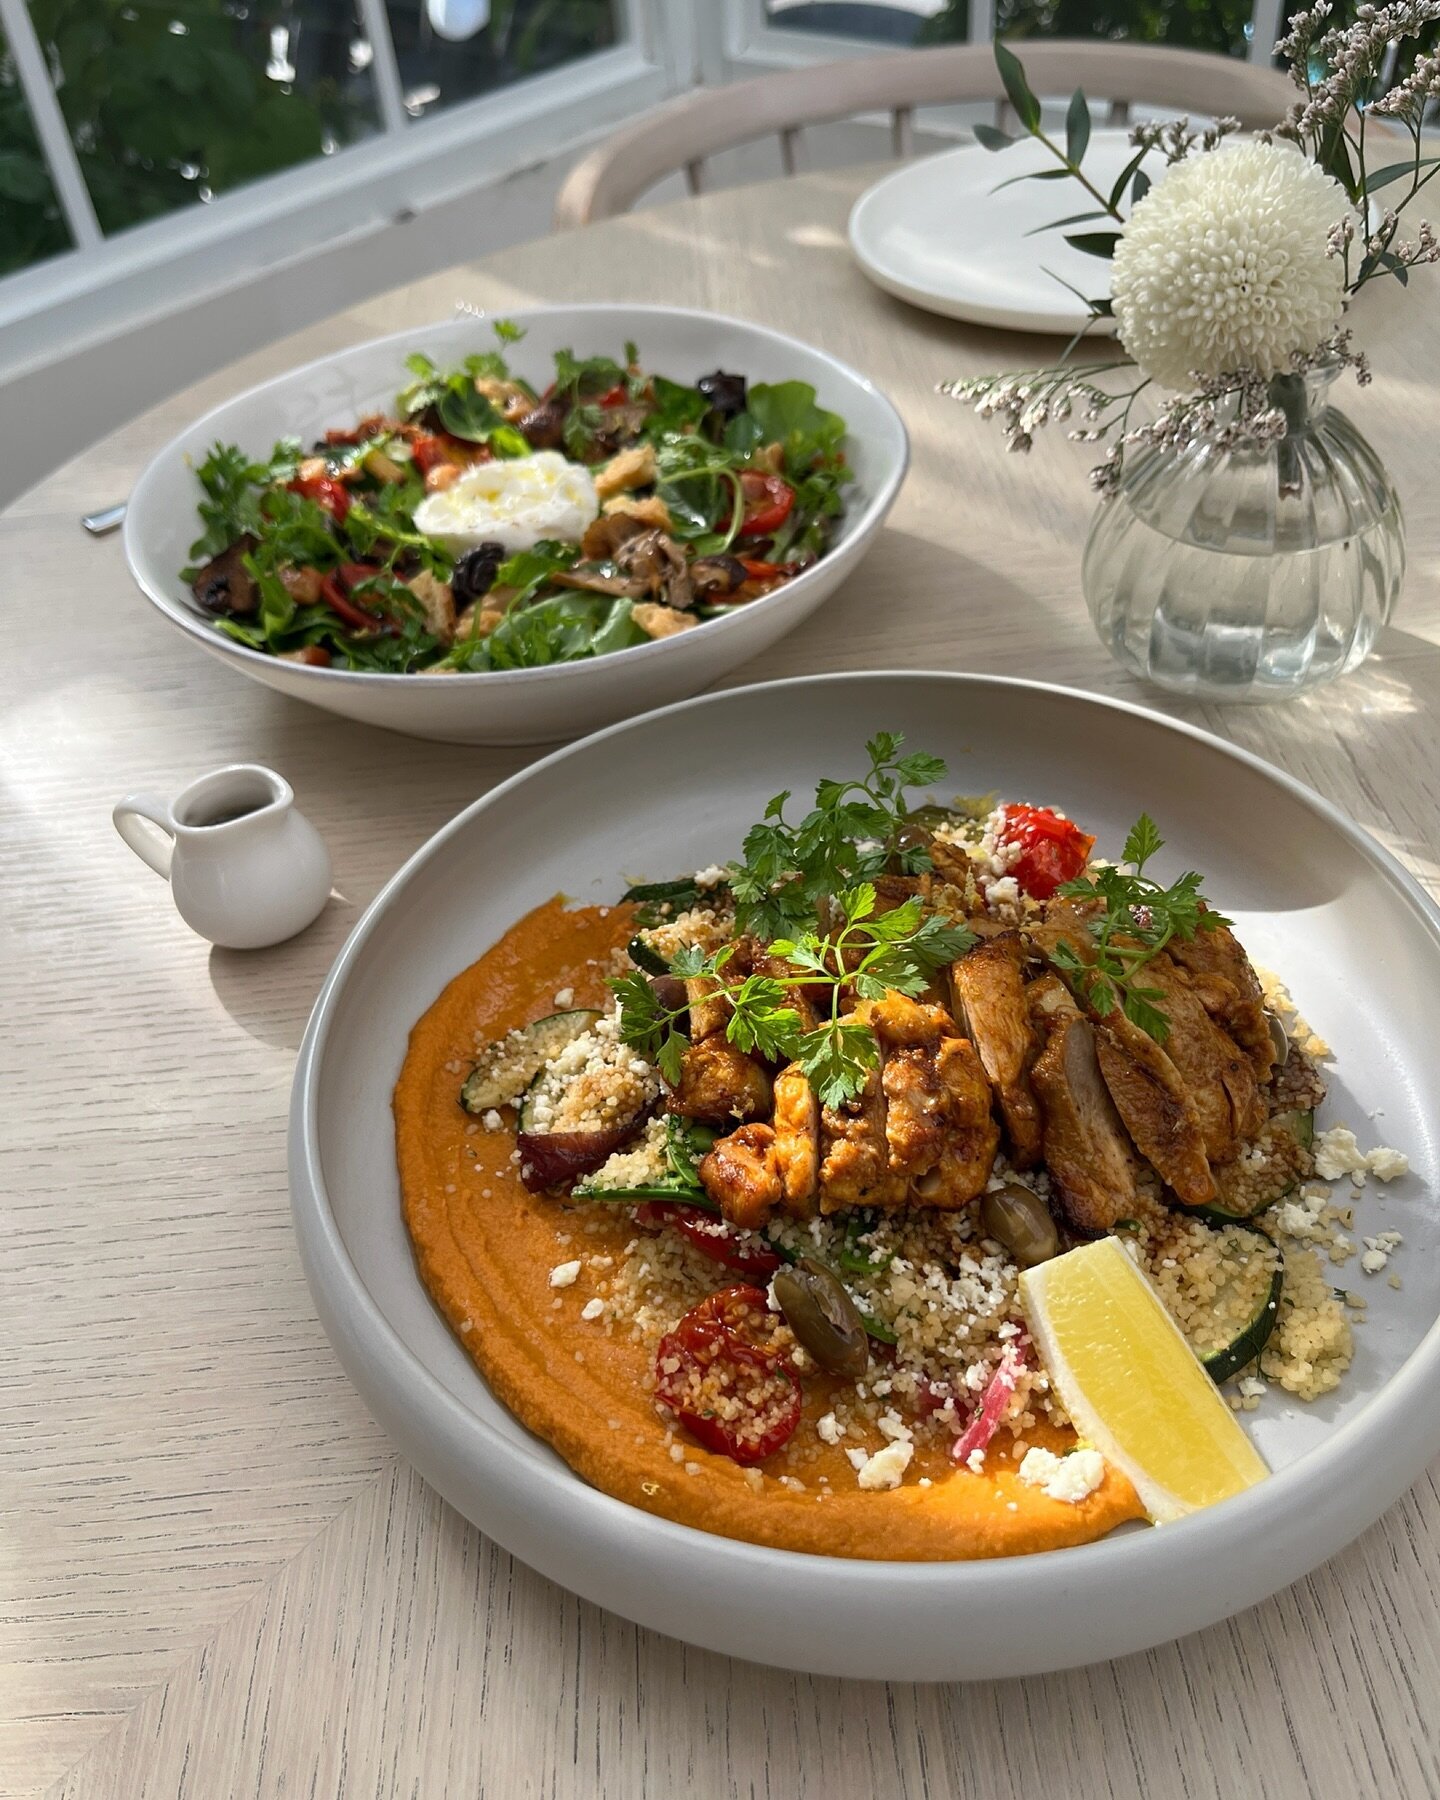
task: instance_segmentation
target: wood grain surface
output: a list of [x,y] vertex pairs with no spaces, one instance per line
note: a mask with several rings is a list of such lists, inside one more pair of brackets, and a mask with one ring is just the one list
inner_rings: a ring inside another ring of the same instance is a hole
[[[958,373],[1027,363],[1048,346],[929,318],[871,290],[844,250],[845,213],[866,177],[853,171],[695,199],[512,251],[325,320],[219,373],[100,444],[12,506],[0,521],[5,703],[0,714],[4,1254],[0,1263],[0,1795],[9,1796],[328,1796],[767,1797],[1066,1796],[1173,1800],[1440,1795],[1440,1503],[1434,1471],[1358,1543],[1302,1584],[1227,1624],[1141,1657],[1049,1678],[944,1689],[815,1681],[690,1651],[576,1601],[486,1542],[398,1461],[330,1355],[303,1283],[287,1212],[283,1133],[293,1058],[312,998],[357,914],[399,862],[465,803],[534,754],[425,745],[348,724],[267,692],[205,658],[148,607],[128,580],[118,539],[86,540],[77,516],[125,494],[148,456],[199,410],[305,358],[475,304],[625,298],[695,304],[762,320],[818,343],[866,371],[897,400],[913,436],[914,467],[888,528],[864,567],[811,622],[735,680],[884,665],[993,670],[1121,694],[1205,724],[1311,782],[1435,885],[1440,771],[1440,440],[1434,427],[1440,329],[1434,286],[1367,296],[1358,322],[1376,360],[1375,386],[1344,401],[1396,473],[1408,514],[1412,563],[1400,614],[1368,666],[1341,686],[1281,708],[1175,707],[1120,675],[1093,638],[1078,590],[1078,561],[1090,507],[1081,452],[1057,439],[1022,464],[933,384]],[[182,927],[163,887],[110,830],[109,806],[130,788],[172,792],[194,773],[230,759],[263,760],[285,773],[333,848],[337,898],[301,938],[268,953],[213,952]]]

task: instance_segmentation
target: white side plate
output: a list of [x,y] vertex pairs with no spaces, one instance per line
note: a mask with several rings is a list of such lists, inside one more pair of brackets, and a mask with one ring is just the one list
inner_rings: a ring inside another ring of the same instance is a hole
[[[1086,323],[1086,309],[1065,282],[1089,300],[1109,297],[1109,261],[1080,252],[1064,242],[1066,234],[1114,229],[1105,217],[1057,231],[1038,229],[1096,205],[1077,181],[1020,181],[997,187],[1023,171],[1057,167],[1045,148],[1028,139],[996,154],[974,143],[907,164],[866,191],[852,209],[848,228],[851,248],[862,269],[879,287],[926,310],[976,323],[1025,332],[1071,335]],[[1105,194],[1135,153],[1124,130],[1095,131],[1083,162],[1087,176]],[[1091,336],[1110,335],[1114,325],[1104,318],[1090,327]]]

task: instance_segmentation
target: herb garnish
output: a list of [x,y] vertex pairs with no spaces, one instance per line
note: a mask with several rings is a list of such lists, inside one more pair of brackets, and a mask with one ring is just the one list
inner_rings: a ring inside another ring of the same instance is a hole
[[[942,779],[944,763],[923,753],[900,757],[901,737],[885,732],[867,744],[872,769],[862,782],[821,781],[814,810],[795,828],[784,822],[787,793],[775,797],[745,841],[745,863],[730,865],[740,932],[781,930],[769,944],[770,956],[792,966],[793,974],[749,974],[733,984],[725,979],[736,945],[729,943],[708,954],[693,946],[682,949],[668,965],[675,977],[713,982],[731,1002],[725,1037],[736,1047],[770,1061],[796,1061],[826,1107],[838,1107],[860,1094],[881,1059],[877,1038],[864,1021],[842,1016],[842,997],[876,1001],[892,990],[917,998],[936,972],[973,945],[974,934],[937,913],[924,916],[920,895],[882,913],[872,876],[895,864],[913,873],[930,866],[922,844],[904,842],[905,788]],[[611,985],[621,1003],[621,1036],[676,1086],[688,1041],[679,1026],[689,1006],[665,1007],[644,975],[636,970]],[[822,1020],[808,1030],[789,993],[802,986]]]
[[922,752],[901,757],[902,735],[880,732],[865,745],[872,768],[862,781],[823,780],[817,785],[815,807],[794,827],[784,820],[790,790],[771,798],[762,821],[751,829],[743,843],[743,861],[729,865],[729,882],[737,903],[737,931],[770,938],[818,916],[817,909],[827,897],[894,867],[909,874],[926,872],[932,865],[923,838],[908,842],[903,831],[910,814],[903,790],[931,785],[945,778],[945,762]]
[[1123,852],[1124,867],[1110,866],[1066,883],[1057,891],[1064,897],[1103,902],[1104,910],[1086,923],[1094,944],[1092,960],[1086,960],[1072,945],[1062,940],[1051,953],[1051,960],[1095,1012],[1104,1016],[1119,1005],[1128,1019],[1162,1045],[1169,1035],[1169,1020],[1158,1004],[1165,998],[1161,990],[1140,985],[1137,979],[1144,967],[1174,939],[1190,942],[1199,931],[1226,927],[1232,921],[1205,905],[1200,892],[1202,877],[1191,870],[1165,888],[1144,873],[1145,866],[1165,843],[1149,814],[1142,814],[1127,837]]

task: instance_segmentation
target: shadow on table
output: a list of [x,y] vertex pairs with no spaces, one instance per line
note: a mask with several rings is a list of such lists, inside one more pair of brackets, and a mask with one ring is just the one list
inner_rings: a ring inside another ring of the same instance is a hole
[[333,960],[358,915],[357,904],[334,891],[319,919],[293,939],[269,949],[242,951],[213,947],[209,957],[209,974],[218,1000],[232,1019],[251,1037],[282,1050],[297,1051],[313,1004]]

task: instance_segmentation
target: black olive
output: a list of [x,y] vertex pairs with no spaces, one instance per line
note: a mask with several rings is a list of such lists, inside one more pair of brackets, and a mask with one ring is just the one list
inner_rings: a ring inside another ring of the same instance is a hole
[[724,422],[744,411],[747,403],[747,384],[745,375],[727,373],[717,369],[714,373],[700,378],[695,384],[697,389],[708,401],[713,412]]
[[494,541],[486,541],[459,556],[455,564],[451,579],[452,594],[458,605],[483,597],[492,587],[500,565],[507,559],[504,545]]
[[1058,1230],[1046,1204],[1034,1191],[1020,1183],[1007,1182],[1001,1188],[986,1192],[981,1201],[981,1219],[984,1232],[1004,1246],[1019,1267],[1029,1268],[1053,1258],[1059,1251]]
[[776,1272],[772,1284],[774,1295],[797,1341],[823,1370],[855,1379],[864,1373],[869,1363],[869,1343],[863,1319],[842,1283],[827,1266],[807,1257]]

